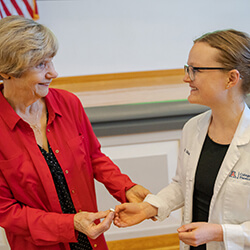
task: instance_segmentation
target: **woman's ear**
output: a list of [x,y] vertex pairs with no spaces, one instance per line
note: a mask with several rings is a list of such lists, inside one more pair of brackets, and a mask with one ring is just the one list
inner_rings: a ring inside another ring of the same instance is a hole
[[228,89],[236,85],[239,81],[241,79],[239,71],[236,69],[232,69],[234,70],[230,70],[228,73],[228,80],[226,84],[226,89]]

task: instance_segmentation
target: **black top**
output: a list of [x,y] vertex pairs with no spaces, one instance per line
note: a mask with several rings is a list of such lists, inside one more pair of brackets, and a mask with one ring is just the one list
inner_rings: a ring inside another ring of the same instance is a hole
[[[62,170],[50,146],[49,144],[49,153],[38,145],[46,161],[51,172],[54,183],[58,196],[61,207],[63,213],[68,214],[75,214],[76,212],[70,194],[67,183]],[[73,250],[92,250],[92,248],[88,239],[86,235],[82,233],[79,232],[78,237],[78,243],[70,243],[70,248]]]
[[[195,178],[193,198],[193,222],[200,222],[202,221],[207,222],[209,213],[210,202],[213,194],[213,190],[216,178],[223,160],[228,149],[229,145],[223,145],[216,143],[210,139],[208,135],[207,135],[203,145],[199,160],[197,167]],[[206,249],[206,244],[196,247],[190,247],[190,249],[197,249],[201,250]]]

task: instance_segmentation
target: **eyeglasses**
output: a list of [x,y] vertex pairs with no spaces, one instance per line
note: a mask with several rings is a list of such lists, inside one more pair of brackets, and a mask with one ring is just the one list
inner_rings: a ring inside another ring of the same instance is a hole
[[228,70],[228,69],[220,67],[195,67],[187,65],[184,65],[184,70],[186,75],[186,73],[188,74],[191,81],[194,81],[195,77],[195,73],[200,70]]

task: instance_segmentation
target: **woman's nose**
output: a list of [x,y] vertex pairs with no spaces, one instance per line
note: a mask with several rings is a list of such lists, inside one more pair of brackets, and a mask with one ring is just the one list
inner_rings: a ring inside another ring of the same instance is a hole
[[183,81],[186,82],[190,82],[191,80],[188,73],[186,71],[185,74],[183,78]]
[[57,71],[56,71],[54,66],[52,62],[46,74],[46,77],[52,79],[57,78],[58,74]]

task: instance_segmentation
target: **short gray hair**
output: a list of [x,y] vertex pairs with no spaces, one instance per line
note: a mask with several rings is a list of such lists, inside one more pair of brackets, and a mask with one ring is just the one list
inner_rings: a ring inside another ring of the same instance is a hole
[[[0,20],[0,73],[2,73],[18,78],[26,71],[31,67],[37,65],[45,59],[48,58],[53,57],[56,55],[58,48],[58,42],[55,36],[52,31],[43,25],[38,23],[31,19],[29,19],[19,16],[9,16]],[[0,79],[2,79],[1,75]]]

